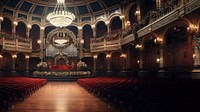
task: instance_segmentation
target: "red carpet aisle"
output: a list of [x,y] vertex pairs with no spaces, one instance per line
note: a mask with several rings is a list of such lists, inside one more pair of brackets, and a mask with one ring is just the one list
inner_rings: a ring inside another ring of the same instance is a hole
[[21,103],[17,103],[14,108],[10,111],[13,112],[119,112],[119,109],[113,108],[115,107],[110,107],[105,103],[94,96],[90,94],[81,87],[75,82],[48,82],[48,84],[43,87],[24,101]]

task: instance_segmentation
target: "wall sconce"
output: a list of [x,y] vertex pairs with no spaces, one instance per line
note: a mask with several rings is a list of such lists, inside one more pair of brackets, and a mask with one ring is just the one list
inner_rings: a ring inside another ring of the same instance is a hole
[[125,17],[125,15],[121,15],[120,18],[120,19],[124,19]]
[[137,61],[138,65],[140,62],[138,59]]
[[126,58],[126,54],[121,54],[120,58],[121,57],[122,58]]
[[78,30],[82,30],[82,26],[78,26]]
[[3,21],[3,17],[0,16],[0,21]]
[[17,55],[12,55],[12,58],[15,59],[17,58]]
[[142,48],[142,45],[137,44],[135,47],[135,48],[139,48],[137,49]]
[[37,43],[40,44],[41,44],[41,40],[37,40]]
[[0,53],[0,59],[4,58],[3,57]]
[[93,57],[94,59],[98,59],[96,58],[99,56],[95,55]]
[[96,28],[95,27],[94,23],[92,26],[91,24],[92,29]]
[[41,25],[40,30],[44,30],[46,28],[42,26]]
[[80,44],[84,44],[84,39],[81,39],[80,42]]
[[29,56],[25,56],[26,59],[29,59],[31,57]]
[[160,62],[160,58],[157,58],[156,61],[158,64]]
[[193,24],[191,24],[187,29],[188,31],[197,32],[198,30],[198,26],[197,26]]
[[16,26],[19,24],[17,23],[19,22],[15,21],[12,23]]
[[31,29],[33,27],[31,26],[33,25],[29,24],[28,23],[27,28]]
[[196,57],[196,54],[193,54],[193,59],[197,58]]
[[110,22],[109,21],[105,21],[105,23],[107,26]]
[[111,58],[111,56],[112,55],[108,54],[107,53],[106,58]]
[[159,43],[163,41],[161,38],[158,38],[154,39],[154,42],[157,43],[158,42]]

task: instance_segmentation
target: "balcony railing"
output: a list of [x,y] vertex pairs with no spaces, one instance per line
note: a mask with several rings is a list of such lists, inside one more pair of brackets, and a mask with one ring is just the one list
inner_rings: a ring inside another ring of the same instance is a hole
[[200,6],[200,1],[198,0],[188,0],[186,1],[185,2],[185,3],[178,5],[173,6],[166,11],[167,12],[152,11],[150,15],[151,15],[150,17],[148,16],[146,20],[148,20],[148,22],[143,21],[143,23],[146,23],[146,25],[142,25],[142,23],[141,23],[138,25],[143,28],[140,28],[140,31],[139,29],[137,33],[139,38],[140,37],[141,37],[150,33],[156,30],[173,22],[177,20],[181,17],[188,14],[193,11],[199,8]]
[[133,28],[131,26],[127,28],[122,30],[123,29],[116,30],[106,34],[100,37],[95,38],[91,39],[90,44],[90,51],[93,52],[110,51],[117,50],[121,50],[121,46],[134,40],[133,32]]
[[2,50],[5,51],[13,51],[24,52],[28,52],[28,53],[32,52],[32,40],[30,38],[26,38],[20,37],[16,35],[10,35],[3,32],[0,32],[0,45],[2,46]]

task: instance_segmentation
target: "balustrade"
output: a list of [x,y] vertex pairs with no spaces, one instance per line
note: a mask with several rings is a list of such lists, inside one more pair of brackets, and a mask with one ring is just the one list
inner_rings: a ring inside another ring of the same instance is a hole
[[32,40],[29,38],[24,38],[17,35],[13,35],[7,34],[4,32],[0,32],[0,38],[1,42],[0,40],[0,45],[2,45],[2,50],[9,50],[13,51],[26,52],[32,52]]

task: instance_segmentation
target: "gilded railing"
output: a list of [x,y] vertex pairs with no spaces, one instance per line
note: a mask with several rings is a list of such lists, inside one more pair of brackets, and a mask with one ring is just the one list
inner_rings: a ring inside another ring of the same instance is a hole
[[139,30],[138,29],[137,35],[138,33],[138,37],[141,37],[150,33],[160,28],[177,20],[181,17],[188,14],[197,9],[200,7],[200,1],[198,0],[187,0],[189,1],[184,1],[186,2],[178,6],[174,7],[174,9],[173,10],[168,12],[168,13],[162,15],[161,13],[156,19],[155,19],[151,21],[150,22],[149,24]]
[[32,40],[29,38],[25,38],[15,35],[10,35],[3,32],[0,32],[0,45],[2,45],[2,50],[5,51],[11,51],[24,52],[28,52],[28,53],[32,52]]

